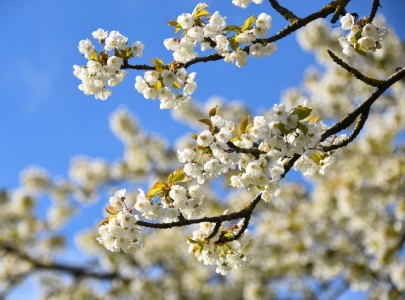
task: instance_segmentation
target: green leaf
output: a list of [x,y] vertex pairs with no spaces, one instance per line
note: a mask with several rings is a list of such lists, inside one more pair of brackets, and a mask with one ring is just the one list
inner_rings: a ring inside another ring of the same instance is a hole
[[180,24],[179,24],[175,27],[174,32],[176,33],[181,30],[182,30],[182,28]]
[[94,50],[93,50],[91,55],[88,59],[90,60],[97,61],[97,52]]
[[256,22],[257,18],[255,18],[255,15],[252,15],[252,16],[246,19],[241,29],[243,31],[247,30],[248,29]]
[[167,24],[167,25],[172,26],[177,26],[178,24],[178,22],[176,21],[169,21]]
[[322,157],[320,153],[318,152],[316,152],[316,153],[311,156],[311,157],[316,164],[319,165],[320,165],[320,163],[322,159]]
[[212,125],[212,124],[211,120],[207,119],[202,119],[198,120],[198,121],[207,125],[211,127]]
[[210,12],[206,11],[208,10],[202,9],[200,11],[194,14],[193,13],[194,18],[196,18],[206,15],[210,15]]
[[233,237],[234,235],[234,234],[228,231],[223,234],[225,237]]
[[188,241],[193,244],[199,244],[197,245],[201,244],[201,242],[196,240],[194,240],[190,238],[187,237]]
[[292,129],[288,130],[286,129],[283,123],[279,123],[278,126],[279,130],[280,128],[281,134],[287,134],[292,132],[293,131]]
[[234,142],[238,140],[242,140],[241,139],[240,137],[234,137],[230,139],[230,142]]
[[185,182],[189,182],[192,180],[186,176],[183,169],[178,169],[171,173],[168,177],[168,183]]
[[205,8],[209,7],[206,3],[200,2],[202,3],[198,3],[194,9],[192,13],[193,16],[196,17],[195,15],[199,13],[200,11],[205,9]]
[[180,82],[179,84],[176,80],[172,85],[173,87],[180,90],[181,89]]
[[190,136],[196,140],[197,140],[198,136],[197,134],[190,134]]
[[308,122],[317,122],[320,118],[320,116],[316,117],[314,117],[309,119]]
[[297,122],[297,126],[300,131],[306,135],[308,131],[308,128],[301,123],[299,122]]
[[217,106],[213,108],[209,111],[209,116],[212,117],[216,115],[217,107]]
[[237,50],[240,44],[241,43],[237,42],[236,37],[237,39],[237,35],[234,35],[234,37],[233,35],[229,41],[230,45],[233,50]]
[[243,133],[246,129],[249,121],[249,117],[251,116],[247,116],[247,118],[242,121],[239,127],[240,128],[240,132]]
[[233,25],[231,25],[226,27],[222,30],[224,31],[228,31],[229,32],[233,31],[237,33],[241,33],[241,28],[239,26]]
[[161,191],[163,187],[166,187],[166,184],[162,182],[157,182],[148,192],[146,196],[148,198],[153,196],[157,193]]
[[118,213],[118,211],[117,211],[112,207],[114,206],[107,206],[106,208],[106,212],[109,214],[114,215]]
[[355,43],[354,45],[356,46],[354,48],[356,52],[363,56],[367,56],[366,51],[366,50],[362,48],[359,44]]
[[250,132],[250,130],[254,127],[254,123],[253,125],[252,123],[248,125],[245,131],[248,133]]
[[165,65],[164,64],[162,60],[158,58],[156,58],[156,64],[159,66]]
[[109,220],[110,220],[117,217],[117,215],[112,215],[114,216],[110,216],[102,220],[99,224],[99,226],[103,225],[109,222]]
[[161,81],[162,80],[158,80],[156,84],[155,85],[155,89],[158,91],[160,91],[163,85]]
[[298,107],[290,114],[293,115],[298,115],[300,121],[308,117],[312,111],[313,110],[306,107]]

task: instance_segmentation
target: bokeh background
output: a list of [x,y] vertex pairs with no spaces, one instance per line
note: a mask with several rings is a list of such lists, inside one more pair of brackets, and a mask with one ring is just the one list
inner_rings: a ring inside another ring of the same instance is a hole
[[[74,64],[85,65],[87,60],[78,52],[77,46],[80,40],[88,38],[92,39],[91,32],[99,28],[109,31],[116,30],[129,38],[129,42],[142,41],[146,47],[143,58],[132,59],[131,64],[148,63],[147,58],[159,57],[165,62],[172,62],[172,53],[163,47],[164,38],[174,37],[173,28],[165,24],[184,12],[191,12],[199,1],[189,0],[164,1],[160,0],[139,1],[123,0],[114,1],[27,1],[0,1],[0,23],[2,42],[2,71],[0,75],[1,96],[0,109],[3,113],[0,122],[0,188],[15,189],[19,184],[19,172],[29,165],[38,165],[48,170],[52,176],[67,177],[70,159],[81,154],[93,157],[102,157],[110,161],[122,155],[123,146],[110,131],[108,120],[110,113],[122,104],[135,114],[145,130],[165,136],[169,144],[177,137],[192,130],[188,127],[173,121],[169,110],[160,110],[158,101],[146,100],[133,88],[135,76],[142,75],[142,71],[131,70],[122,84],[113,88],[113,96],[104,101],[97,100],[92,96],[85,96],[77,87],[81,82],[72,75]],[[192,97],[197,101],[204,101],[215,94],[230,100],[238,99],[245,102],[253,111],[278,103],[282,91],[291,86],[299,85],[306,68],[316,62],[312,54],[301,52],[294,34],[276,43],[280,49],[271,57],[262,59],[249,58],[247,65],[243,69],[222,61],[195,65],[188,70],[198,73],[196,80],[198,87]],[[218,11],[228,18],[226,23],[240,25],[249,16],[266,12],[273,17],[271,35],[287,25],[286,21],[277,14],[266,1],[261,5],[251,4],[247,10],[233,6],[231,0],[215,1],[206,0],[210,12]],[[102,199],[99,203],[88,207],[72,219],[66,228],[62,229],[69,237],[82,228],[92,226],[101,216],[101,208],[107,199]],[[405,6],[404,1],[381,1],[383,6],[380,10],[401,39],[405,38],[405,25],[403,17]],[[313,12],[325,5],[329,1],[279,1],[301,17]],[[348,4],[348,12],[356,12],[362,17],[369,14],[372,0],[358,0]],[[26,299],[35,288],[32,282],[26,282],[24,287],[14,292],[9,299]],[[72,240],[68,240],[69,250],[63,258],[65,262],[80,261],[80,254]],[[341,299],[361,299],[362,293],[346,293]]]

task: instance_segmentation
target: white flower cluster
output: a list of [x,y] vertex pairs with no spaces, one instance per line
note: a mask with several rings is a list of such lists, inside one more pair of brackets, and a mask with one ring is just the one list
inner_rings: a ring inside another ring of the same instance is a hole
[[114,196],[109,198],[111,206],[108,208],[111,213],[116,212],[107,222],[99,227],[99,232],[100,236],[96,240],[109,251],[116,252],[122,251],[126,253],[133,254],[145,245],[140,240],[141,227],[136,225],[136,223],[139,219],[137,215],[133,215],[126,207],[125,202],[125,194],[126,190],[124,189],[115,192]]
[[[164,42],[166,49],[174,51],[173,56],[176,61],[185,63],[197,57],[198,55],[194,48],[200,43],[201,50],[204,51],[212,48],[211,46],[214,42],[217,53],[225,57],[225,61],[231,62],[235,62],[238,67],[241,67],[247,63],[247,59],[248,53],[243,50],[239,47],[241,44],[248,45],[268,35],[268,32],[271,27],[271,16],[264,13],[260,14],[256,20],[253,15],[250,19],[251,23],[245,28],[241,28],[237,26],[231,26],[227,27],[226,21],[226,17],[222,17],[218,12],[209,16],[207,21],[188,13],[184,13],[177,18],[177,22],[173,22],[184,31],[184,36],[178,40],[174,38],[166,39]],[[258,57],[269,56],[278,49],[274,43],[263,44],[258,42],[253,44],[250,48],[249,53],[252,57]],[[238,33],[231,37],[225,35],[232,31],[236,31]]]
[[[140,58],[145,47],[139,40],[128,47],[128,38],[123,36],[117,31],[111,31],[109,36],[107,32],[100,28],[92,33],[93,37],[103,44],[103,51],[97,52],[93,44],[89,39],[79,41],[79,51],[89,60],[86,66],[74,65],[74,75],[82,81],[78,88],[87,95],[95,95],[96,99],[106,100],[113,92],[105,86],[113,87],[121,83],[128,72],[120,70],[124,61],[135,56]],[[112,55],[106,51],[114,51]]]
[[165,69],[160,72],[154,70],[145,72],[143,79],[140,75],[136,77],[135,89],[140,93],[142,93],[145,98],[155,100],[157,97],[160,101],[160,108],[163,109],[177,108],[183,106],[191,100],[191,95],[193,94],[197,87],[195,80],[197,73],[188,74],[185,68],[181,68],[173,71]]
[[[245,128],[238,129],[233,122],[224,120],[218,115],[211,116],[210,120],[202,120],[205,124],[209,124],[210,128],[195,136],[198,146],[191,148],[187,148],[182,151],[178,150],[178,157],[180,162],[185,163],[184,168],[185,174],[197,180],[201,184],[218,176],[238,167],[242,173],[232,176],[230,185],[237,188],[260,186],[263,190],[262,199],[268,202],[274,197],[279,195],[283,188],[278,183],[285,171],[283,167],[284,160],[298,154],[302,156],[294,163],[294,169],[301,172],[305,175],[314,175],[318,170],[323,174],[332,165],[336,164],[342,156],[342,150],[323,152],[314,148],[320,143],[322,133],[329,127],[317,118],[304,121],[309,115],[312,110],[304,106],[297,108],[289,112],[286,111],[284,104],[275,104],[269,122],[262,116],[256,116],[251,124],[245,123]],[[250,149],[256,151],[257,154],[236,152],[232,149],[236,146],[242,149]],[[324,141],[321,145],[329,145],[340,142],[345,136],[341,136],[330,141]],[[267,161],[269,157],[277,164],[267,169]]]
[[181,214],[188,219],[196,218],[205,212],[205,207],[202,205],[204,197],[199,185],[191,186],[187,188],[177,185],[173,185],[166,191],[165,195],[160,195],[160,197],[147,197],[141,189],[140,189],[134,209],[140,212],[145,219],[155,220],[162,218],[165,223],[180,221],[178,218]]
[[212,238],[208,240],[208,236],[213,232],[216,223],[200,223],[200,228],[193,232],[193,238],[188,240],[189,248],[189,252],[197,257],[198,260],[203,262],[206,265],[217,265],[216,272],[222,275],[227,275],[230,270],[246,266],[251,262],[253,254],[245,254],[240,251],[248,244],[251,238],[249,231],[246,229],[239,239],[228,243],[222,243],[218,240],[225,234],[236,234],[238,229],[243,225],[243,220],[238,224],[226,229],[219,229],[218,233]]
[[256,4],[260,4],[264,1],[262,0],[232,0],[232,3],[237,6],[240,7],[244,8],[246,9],[251,2],[254,2]]
[[348,13],[340,19],[342,30],[351,30],[348,36],[343,37],[339,38],[339,42],[343,49],[343,53],[350,57],[355,55],[357,53],[363,53],[369,51],[375,52],[377,49],[382,49],[382,42],[388,34],[386,27],[378,28],[370,23],[364,24],[364,25],[359,22],[355,23],[355,17]]

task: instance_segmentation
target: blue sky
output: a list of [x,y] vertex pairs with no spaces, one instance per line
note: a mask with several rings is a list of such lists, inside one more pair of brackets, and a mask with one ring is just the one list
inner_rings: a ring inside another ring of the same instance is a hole
[[[74,64],[85,65],[87,60],[77,51],[79,40],[91,38],[91,32],[99,28],[110,31],[117,30],[129,38],[129,43],[140,40],[147,46],[142,59],[132,59],[133,64],[149,63],[146,58],[158,57],[167,62],[173,61],[172,54],[163,47],[164,38],[174,37],[173,28],[164,24],[185,12],[191,12],[199,0],[147,1],[123,0],[114,1],[37,0],[0,1],[1,18],[0,23],[3,44],[1,48],[3,71],[0,75],[1,97],[0,108],[3,113],[0,123],[0,188],[16,188],[19,183],[19,172],[29,165],[38,165],[46,169],[54,176],[58,175],[66,177],[70,159],[76,155],[87,155],[93,157],[103,157],[111,161],[122,155],[123,146],[109,130],[108,117],[113,110],[123,104],[136,114],[145,130],[163,135],[172,141],[175,137],[192,130],[171,120],[169,110],[159,110],[157,101],[146,100],[133,87],[135,77],[144,72],[131,70],[123,83],[113,89],[114,95],[105,101],[96,100],[93,96],[85,96],[77,87],[81,82],[72,75]],[[199,101],[204,101],[213,95],[223,96],[229,100],[239,99],[248,103],[251,108],[269,107],[278,102],[281,92],[288,87],[299,84],[305,68],[314,62],[313,55],[300,51],[294,35],[277,43],[279,49],[272,57],[263,59],[249,59],[248,65],[240,69],[233,65],[222,61],[195,65],[188,70],[198,73],[196,80],[199,89],[192,96]],[[228,18],[226,23],[239,25],[250,15],[265,12],[273,16],[271,36],[286,25],[286,21],[277,15],[266,1],[261,5],[252,4],[245,10],[232,5],[231,0],[207,1],[210,12],[218,11]],[[399,36],[405,38],[403,15],[405,4],[401,1],[384,2],[382,11]],[[279,1],[283,5],[288,5],[300,18],[324,6],[329,1]],[[348,12],[357,12],[361,18],[369,13],[372,0],[353,1],[348,7]]]

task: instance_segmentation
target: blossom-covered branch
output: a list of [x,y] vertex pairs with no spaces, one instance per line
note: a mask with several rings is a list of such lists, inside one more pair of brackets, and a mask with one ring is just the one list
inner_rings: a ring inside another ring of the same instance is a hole
[[374,102],[390,87],[395,83],[401,79],[405,78],[405,68],[403,68],[398,71],[385,80],[383,82],[379,87],[374,90],[370,96],[361,103],[352,111],[338,121],[322,134],[322,141],[335,134],[349,127],[355,120],[360,114],[365,113]]

